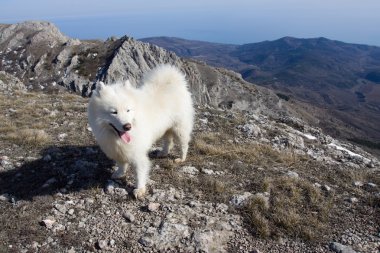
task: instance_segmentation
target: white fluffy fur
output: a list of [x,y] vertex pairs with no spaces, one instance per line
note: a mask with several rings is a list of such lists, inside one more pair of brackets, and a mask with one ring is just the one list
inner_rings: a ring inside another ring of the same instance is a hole
[[[97,141],[104,153],[110,158],[117,162],[119,168],[113,175],[114,179],[122,177],[130,164],[136,171],[136,188],[134,192],[136,198],[141,198],[145,193],[145,187],[149,176],[150,164],[148,153],[153,143],[164,137],[164,146],[159,155],[166,157],[173,145],[173,139],[178,141],[181,151],[181,156],[177,161],[185,161],[193,125],[194,111],[191,96],[184,76],[177,68],[163,64],[144,76],[142,86],[135,88],[131,86],[129,82],[106,85],[100,83],[94,91],[88,106],[88,117],[90,126]],[[132,127],[129,132],[132,140],[128,143],[123,142],[110,123],[122,133],[124,124],[130,123]],[[111,114],[116,110],[118,114]]]

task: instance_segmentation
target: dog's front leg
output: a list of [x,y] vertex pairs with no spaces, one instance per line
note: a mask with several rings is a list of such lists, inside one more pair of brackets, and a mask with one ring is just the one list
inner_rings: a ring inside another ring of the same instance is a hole
[[124,177],[126,172],[129,167],[129,164],[127,163],[117,163],[118,167],[118,169],[112,174],[111,178],[114,179],[119,179]]
[[133,193],[136,199],[143,199],[145,194],[146,194],[146,184],[149,177],[150,166],[150,162],[147,156],[145,155],[140,157],[134,162],[135,171],[136,175],[136,188]]

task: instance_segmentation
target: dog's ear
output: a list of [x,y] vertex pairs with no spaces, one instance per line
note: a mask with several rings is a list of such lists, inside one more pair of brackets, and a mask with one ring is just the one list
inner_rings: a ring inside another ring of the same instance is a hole
[[94,91],[93,92],[95,95],[100,96],[101,89],[102,91],[105,87],[105,86],[104,82],[101,81],[96,83],[96,87]]

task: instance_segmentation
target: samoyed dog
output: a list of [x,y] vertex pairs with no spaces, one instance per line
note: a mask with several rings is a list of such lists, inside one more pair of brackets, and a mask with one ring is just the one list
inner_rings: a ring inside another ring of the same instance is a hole
[[162,157],[167,156],[173,146],[173,140],[179,143],[181,153],[179,158],[175,159],[175,163],[185,161],[193,125],[194,112],[192,100],[184,74],[175,67],[167,65],[161,65],[145,75],[139,88],[132,87],[129,81],[107,85],[99,82],[90,99],[88,107],[88,118],[90,126],[97,142],[104,153],[118,164],[118,169],[113,173],[112,178],[122,178],[129,167],[134,169],[136,177],[136,187],[133,193],[137,199],[142,199],[146,192],[146,184],[149,178],[150,164],[148,153],[154,143],[163,137],[163,147],[158,155]]

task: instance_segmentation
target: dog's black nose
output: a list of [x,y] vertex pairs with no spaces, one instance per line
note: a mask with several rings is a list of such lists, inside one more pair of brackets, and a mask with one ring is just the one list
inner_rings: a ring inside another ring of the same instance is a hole
[[123,125],[123,129],[126,131],[129,131],[131,128],[132,127],[130,123],[126,123],[128,124]]

